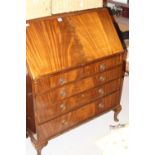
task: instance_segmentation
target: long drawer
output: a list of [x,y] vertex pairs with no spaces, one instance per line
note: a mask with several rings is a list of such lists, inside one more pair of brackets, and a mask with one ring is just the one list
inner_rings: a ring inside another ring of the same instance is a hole
[[83,92],[79,94],[73,96],[64,100],[53,103],[52,101],[52,97],[50,93],[48,94],[41,95],[37,97],[36,104],[37,117],[38,123],[42,123],[53,118],[63,114],[71,110],[81,106],[99,98],[100,98],[116,91],[119,89],[120,89],[121,83],[121,79],[118,79],[100,86]]
[[78,109],[68,113],[50,121],[39,126],[38,127],[38,134],[40,139],[42,140],[46,140],[68,129],[78,125],[85,121],[98,115],[104,112],[111,110],[111,109],[119,104],[119,100],[120,92],[118,91],[108,96],[93,102]]
[[75,69],[65,72],[54,74],[56,75],[46,76],[44,77],[39,79],[35,82],[34,89],[36,94],[45,92],[49,90],[57,87],[62,86],[69,83],[74,81],[79,80],[88,76],[91,76],[97,73],[99,73],[111,68],[119,65],[122,64],[123,59],[123,55],[121,54],[114,56],[113,57],[104,59],[97,62],[92,63],[87,65],[83,67],[79,67]]

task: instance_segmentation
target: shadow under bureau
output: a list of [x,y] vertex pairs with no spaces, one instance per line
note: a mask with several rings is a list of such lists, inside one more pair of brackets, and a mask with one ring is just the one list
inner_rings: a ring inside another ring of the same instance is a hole
[[106,8],[102,8],[72,13],[63,14],[27,21],[26,34],[26,61],[27,65],[26,86],[26,111],[27,133],[35,147],[37,151],[37,155],[41,155],[42,148],[47,144],[50,139],[67,131],[85,122],[112,110],[114,111],[114,120],[118,121],[117,115],[118,115],[121,109],[120,101],[122,85],[124,76],[124,65],[125,53],[116,31],[114,27],[112,18]]

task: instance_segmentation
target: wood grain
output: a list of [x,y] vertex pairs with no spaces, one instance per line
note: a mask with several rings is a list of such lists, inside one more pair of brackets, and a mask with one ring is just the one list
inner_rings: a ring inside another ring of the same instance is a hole
[[122,86],[125,68],[124,61],[125,54],[111,19],[111,17],[107,9],[94,9],[85,11],[73,13],[57,15],[50,17],[27,21],[26,36],[27,34],[26,44],[27,82],[26,100],[27,124],[27,130],[32,142],[37,150],[38,155],[41,155],[41,149],[47,144],[48,140],[69,130],[108,111],[112,110],[115,112],[114,117],[116,121],[121,108],[120,103]]
[[[50,89],[54,89],[54,88],[68,84],[68,83],[83,79],[83,78],[91,76],[97,73],[102,72],[117,66],[122,64],[123,60],[123,54],[121,54],[108,58],[104,59],[93,63],[85,65],[86,66],[78,67],[78,68],[63,72],[52,75],[44,76],[35,81],[34,90],[35,88],[35,93],[39,93],[40,91],[42,92],[46,91]],[[63,79],[63,83],[61,82]]]
[[[49,122],[42,125],[38,126],[38,131],[39,139],[43,140],[47,140],[51,137],[59,133],[59,132],[63,132],[69,128],[73,127],[75,125],[81,124],[82,122],[94,117],[95,117],[100,114],[109,110],[113,107],[114,107],[118,104],[119,92],[115,92],[117,93],[113,93],[113,94],[106,97],[98,100],[80,108],[67,114],[50,121]],[[104,106],[101,106],[102,105]]]
[[27,63],[30,74],[33,79],[39,78],[40,76],[59,71],[63,70],[67,68],[72,68],[79,65],[87,63],[99,58],[116,53],[122,52],[123,50],[121,43],[118,37],[114,27],[112,23],[111,17],[106,9],[102,10],[92,11],[88,13],[86,12],[82,14],[63,17],[61,22],[58,21],[58,18],[54,18],[45,20],[38,20],[30,23],[26,30],[26,51]]
[[78,94],[71,97],[57,102],[55,100],[53,103],[53,97],[51,94],[51,93],[40,95],[36,97],[36,107],[37,117],[37,121],[39,124],[59,116],[68,112],[74,109],[83,106],[81,105],[90,104],[88,103],[99,98],[101,98],[120,89],[121,79],[117,79],[119,80],[115,80],[104,85],[99,86],[95,88],[90,89]]
[[31,79],[27,74],[26,79],[26,128],[29,129],[34,133],[36,132],[35,120],[34,111],[33,97],[32,94],[32,83]]
[[[52,89],[51,90],[50,85],[43,83],[38,86],[35,86],[35,88],[39,88],[38,87],[41,89],[36,89],[35,92],[36,95],[39,95],[50,91],[51,92],[53,96],[53,100],[57,100],[59,97],[59,101],[61,99],[63,99],[72,95],[83,91],[105,83],[112,80],[119,78],[123,76],[122,68],[123,66],[121,65],[119,66],[101,73],[96,74],[92,76],[87,77],[80,80],[74,81],[76,82],[69,83],[66,85],[59,87],[56,89]],[[65,92],[65,94],[63,95],[61,95],[61,92]],[[36,83],[35,85],[37,85]]]

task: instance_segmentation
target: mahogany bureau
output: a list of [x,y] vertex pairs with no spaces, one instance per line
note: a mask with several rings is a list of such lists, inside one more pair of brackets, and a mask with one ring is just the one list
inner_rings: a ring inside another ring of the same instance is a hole
[[106,8],[95,9],[73,13],[61,14],[39,19],[27,21],[26,34],[26,58],[27,68],[26,89],[27,135],[29,136],[37,151],[37,155],[41,155],[41,149],[47,144],[50,139],[67,131],[83,123],[109,111],[114,110],[114,120],[118,121],[117,116],[121,109],[120,101],[122,85],[124,76],[124,57],[125,53],[116,31],[114,27],[112,18]]

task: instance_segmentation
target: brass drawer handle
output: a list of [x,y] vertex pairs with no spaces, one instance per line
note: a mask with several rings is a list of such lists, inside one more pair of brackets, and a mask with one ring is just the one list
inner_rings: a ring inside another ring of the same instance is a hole
[[61,110],[63,110],[63,112],[66,108],[65,102],[64,104],[63,102],[60,106]]
[[84,98],[85,96],[85,94],[81,94],[81,97]]
[[62,122],[62,125],[68,125],[68,122],[66,120],[62,120],[61,124]]
[[102,109],[104,108],[104,104],[103,103],[99,103],[98,106],[101,110]]
[[102,89],[101,87],[98,91],[100,95],[103,95],[104,93],[103,87]]
[[60,96],[63,97],[67,96],[66,95],[66,94],[65,90],[61,90],[60,92]]
[[105,77],[104,76],[100,76],[99,79],[102,83],[103,82],[105,81]]
[[101,70],[99,71],[104,71],[105,69],[105,65],[104,64],[100,64],[99,69]]
[[66,80],[64,78],[60,78],[59,80],[59,84],[62,85],[66,83]]

